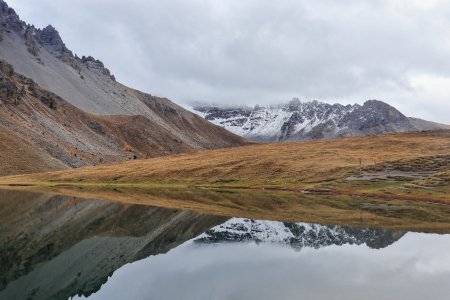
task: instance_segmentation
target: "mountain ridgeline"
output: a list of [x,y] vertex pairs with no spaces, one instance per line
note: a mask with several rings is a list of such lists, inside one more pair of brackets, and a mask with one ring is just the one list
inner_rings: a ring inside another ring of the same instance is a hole
[[126,160],[160,156],[191,151],[237,146],[245,143],[243,139],[221,128],[186,110],[167,99],[149,95],[120,84],[102,62],[90,56],[80,58],[67,48],[57,30],[51,26],[39,29],[22,21],[13,9],[0,0],[0,134],[3,138],[0,142],[2,153],[0,157],[0,175],[52,170]]
[[242,107],[229,107],[225,108],[206,105],[195,105],[194,110],[210,121],[234,133],[253,140],[262,141],[288,141],[368,135],[420,130],[448,129],[449,126],[407,117],[393,107],[381,101],[375,100],[366,101],[363,105],[356,104],[352,105],[330,104],[318,101],[302,102],[296,98],[286,104],[268,106]]

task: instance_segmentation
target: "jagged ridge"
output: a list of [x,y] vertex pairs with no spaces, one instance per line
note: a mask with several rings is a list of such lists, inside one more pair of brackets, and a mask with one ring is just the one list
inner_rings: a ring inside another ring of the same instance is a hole
[[[6,2],[0,0],[0,21],[2,25],[2,33],[10,33],[12,30],[25,38],[28,52],[34,56],[41,64],[42,62],[39,56],[41,47],[44,47],[64,62],[68,64],[81,73],[81,64],[83,64],[87,67],[98,69],[113,80],[115,80],[115,78],[99,59],[97,60],[90,56],[80,58],[67,48],[58,31],[51,25],[49,25],[42,29],[37,28],[33,25],[27,24],[19,18],[15,10],[9,7]],[[3,41],[3,34],[0,38]]]
[[409,131],[421,129],[414,125],[410,119],[393,107],[381,101],[375,100],[366,101],[363,105],[356,104],[352,105],[330,104],[318,101],[302,102],[296,98],[287,104],[270,106],[240,107],[222,108],[215,106],[194,105],[194,110],[210,121],[227,129],[237,134],[254,140],[277,141],[303,140],[325,138],[366,135]]

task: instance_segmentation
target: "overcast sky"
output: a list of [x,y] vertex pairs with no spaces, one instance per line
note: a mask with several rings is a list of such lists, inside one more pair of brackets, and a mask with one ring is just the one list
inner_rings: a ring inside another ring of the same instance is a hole
[[296,96],[303,100],[320,100],[328,102],[361,103],[368,99],[379,99],[394,105],[407,115],[450,123],[450,0],[322,0],[310,1],[288,0],[130,0],[123,1],[107,0],[6,0],[26,22],[42,27],[51,24],[57,28],[69,48],[79,55],[91,55],[103,61],[120,82],[152,94],[167,97],[179,103],[198,101],[225,104],[261,104],[285,102]]

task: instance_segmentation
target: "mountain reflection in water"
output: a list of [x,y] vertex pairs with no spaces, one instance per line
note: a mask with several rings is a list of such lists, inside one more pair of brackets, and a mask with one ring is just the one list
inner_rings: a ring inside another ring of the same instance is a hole
[[139,260],[155,254],[164,253],[212,227],[225,221],[225,218],[204,215],[184,211],[135,205],[125,205],[108,201],[82,200],[71,197],[0,190],[0,299],[65,299],[78,294],[87,296],[98,290],[113,272],[125,264]]
[[88,299],[157,299],[161,300],[180,299],[252,299],[267,300],[271,299],[358,300],[401,300],[448,299],[450,288],[448,282],[450,278],[450,236],[445,236],[408,233],[397,242],[381,250],[369,248],[365,245],[347,244],[340,246],[329,246],[317,249],[305,247],[298,251],[278,243],[232,243],[200,244],[188,242],[164,255],[154,256],[126,266],[116,272],[99,292],[93,295]]
[[71,197],[0,190],[0,299],[67,299],[73,296],[92,299],[275,299],[403,299],[444,299],[450,292],[447,282],[450,278],[450,236],[399,232],[380,229],[367,229],[300,223],[290,223],[211,216],[185,211],[136,205],[127,205],[105,201],[75,199]]

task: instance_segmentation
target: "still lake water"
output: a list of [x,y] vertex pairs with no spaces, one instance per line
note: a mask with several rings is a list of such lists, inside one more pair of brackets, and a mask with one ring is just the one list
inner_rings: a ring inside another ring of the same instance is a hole
[[92,200],[82,200],[71,197],[46,195],[27,192],[2,192],[0,196],[0,299],[242,299],[444,299],[450,299],[450,235],[430,234],[300,223],[291,223],[210,216],[186,211]]

